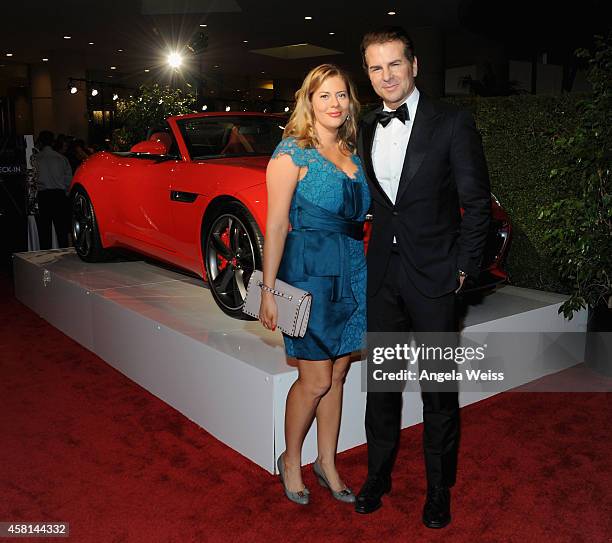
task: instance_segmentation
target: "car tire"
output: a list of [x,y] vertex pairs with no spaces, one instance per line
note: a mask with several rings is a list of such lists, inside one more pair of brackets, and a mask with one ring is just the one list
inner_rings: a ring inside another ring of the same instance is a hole
[[104,262],[112,259],[114,255],[112,251],[103,247],[102,244],[97,221],[93,205],[88,195],[85,190],[81,188],[77,188],[73,193],[71,200],[71,204],[72,216],[71,221],[73,241],[77,255],[85,262]]
[[221,310],[231,317],[246,320],[255,320],[242,312],[249,278],[255,269],[262,269],[264,237],[256,222],[245,206],[235,201],[224,204],[214,211],[211,216],[207,217],[203,228],[202,245],[202,252],[208,284],[214,299]]

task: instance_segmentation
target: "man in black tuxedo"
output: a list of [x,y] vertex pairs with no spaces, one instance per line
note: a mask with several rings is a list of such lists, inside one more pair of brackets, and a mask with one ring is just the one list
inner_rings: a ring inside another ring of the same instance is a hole
[[[490,194],[488,174],[480,137],[470,114],[431,100],[418,91],[415,84],[418,68],[412,41],[402,28],[387,27],[364,36],[361,48],[364,67],[375,91],[384,101],[380,107],[364,116],[360,129],[358,148],[371,190],[374,217],[368,249],[368,332],[456,332],[455,297],[467,276],[477,276],[488,230],[490,215]],[[424,427],[423,440],[428,489],[423,514],[423,523],[430,528],[442,528],[450,522],[450,487],[455,483],[459,433],[458,393],[422,391]],[[368,392],[365,423],[368,447],[368,477],[357,498],[356,512],[371,513],[382,505],[381,497],[391,489],[391,473],[399,441],[402,399],[401,392]]]

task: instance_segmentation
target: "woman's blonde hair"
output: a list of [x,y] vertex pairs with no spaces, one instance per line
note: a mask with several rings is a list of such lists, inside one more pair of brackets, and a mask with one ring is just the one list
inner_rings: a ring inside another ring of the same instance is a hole
[[357,119],[360,109],[354,85],[346,72],[334,64],[322,64],[312,69],[305,78],[300,89],[295,94],[296,106],[285,128],[283,137],[295,137],[298,145],[303,148],[308,147],[317,147],[320,143],[317,137],[315,127],[315,117],[312,105],[312,96],[327,78],[338,76],[342,78],[346,85],[349,98],[349,116],[339,128],[338,133],[338,138],[341,147],[352,153],[356,149],[357,127]]

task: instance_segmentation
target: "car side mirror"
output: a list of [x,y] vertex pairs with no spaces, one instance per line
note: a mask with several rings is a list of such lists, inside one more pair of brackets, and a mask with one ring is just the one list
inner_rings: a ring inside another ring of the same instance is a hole
[[165,155],[167,152],[167,147],[162,143],[158,141],[153,141],[149,140],[147,141],[143,141],[136,144],[129,151],[136,153],[141,153],[155,155]]

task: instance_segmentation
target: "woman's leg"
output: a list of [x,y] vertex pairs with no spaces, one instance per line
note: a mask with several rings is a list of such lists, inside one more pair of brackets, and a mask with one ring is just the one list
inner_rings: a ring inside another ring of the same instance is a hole
[[285,483],[288,490],[294,492],[298,492],[304,488],[301,473],[301,452],[304,439],[313,421],[317,407],[321,399],[328,391],[332,385],[332,364],[330,360],[318,361],[298,360],[298,378],[293,384],[289,391],[286,402],[285,421],[285,434],[286,450],[283,458],[285,469]]
[[321,399],[316,410],[318,451],[318,461],[333,490],[340,491],[346,486],[340,477],[336,469],[335,460],[341,417],[344,380],[350,364],[348,355],[337,359],[333,364],[332,381],[330,389]]

